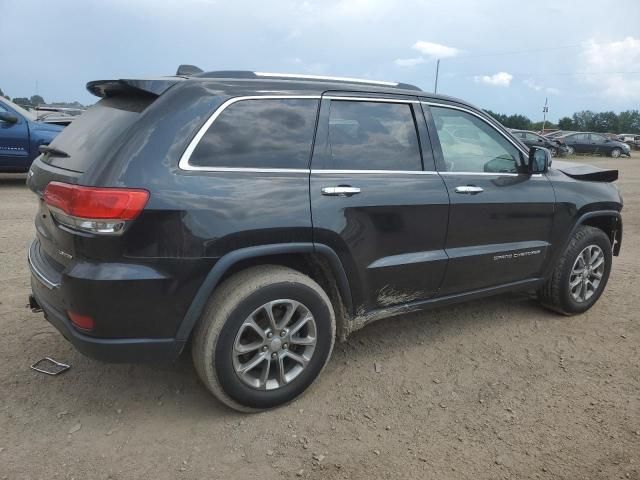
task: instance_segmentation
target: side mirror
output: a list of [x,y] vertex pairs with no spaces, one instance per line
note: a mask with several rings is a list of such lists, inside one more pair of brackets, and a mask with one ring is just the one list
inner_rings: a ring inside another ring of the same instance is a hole
[[530,148],[529,152],[528,165],[530,174],[538,174],[547,172],[552,163],[552,157],[550,151],[545,148],[535,146]]
[[6,112],[0,112],[0,121],[2,121],[8,123],[14,124],[18,122],[18,117],[10,113]]

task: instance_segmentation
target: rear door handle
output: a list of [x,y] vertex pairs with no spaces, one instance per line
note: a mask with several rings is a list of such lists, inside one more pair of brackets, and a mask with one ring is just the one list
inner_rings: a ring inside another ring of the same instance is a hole
[[461,194],[469,194],[473,195],[484,192],[483,188],[476,186],[466,185],[468,186],[459,186],[455,188],[455,192]]
[[360,193],[361,191],[360,187],[342,186],[336,186],[332,187],[324,187],[321,189],[322,195],[329,196],[351,196]]

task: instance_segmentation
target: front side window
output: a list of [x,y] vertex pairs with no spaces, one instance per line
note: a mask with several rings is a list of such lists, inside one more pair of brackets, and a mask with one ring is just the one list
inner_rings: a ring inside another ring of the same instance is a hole
[[271,168],[308,169],[319,100],[311,99],[251,99],[238,101],[225,108],[212,124],[198,144],[190,158],[189,163],[194,166],[244,168]]
[[494,128],[476,116],[460,110],[441,107],[430,107],[436,127],[444,159],[446,171],[457,172],[482,173],[517,173],[517,168],[521,157],[518,149]]
[[606,139],[605,138],[604,136],[595,134],[592,134],[590,135],[592,143],[593,142],[602,143],[604,143]]
[[417,171],[422,169],[422,165],[418,139],[412,106],[404,103],[387,103],[377,102],[332,100],[330,105],[329,124],[329,139],[331,155],[329,169],[356,170],[384,170]]

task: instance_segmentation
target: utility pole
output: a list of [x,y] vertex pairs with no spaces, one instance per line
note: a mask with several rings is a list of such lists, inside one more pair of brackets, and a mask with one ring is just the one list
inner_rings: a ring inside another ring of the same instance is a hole
[[434,93],[437,93],[438,84],[439,68],[440,63],[440,59],[437,59],[436,68],[435,82]]
[[544,133],[546,122],[546,116],[548,112],[548,97],[545,97],[545,104],[543,108],[543,123],[542,132],[540,133]]

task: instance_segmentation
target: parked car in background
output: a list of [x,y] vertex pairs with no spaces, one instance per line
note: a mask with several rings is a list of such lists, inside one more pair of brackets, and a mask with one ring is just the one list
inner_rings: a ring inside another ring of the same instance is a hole
[[[28,254],[32,292],[30,302],[84,354],[112,361],[173,361],[189,342],[199,378],[223,403],[242,411],[264,410],[290,401],[308,389],[329,359],[335,341],[377,319],[519,289],[536,291],[542,305],[567,315],[588,311],[603,292],[622,239],[622,201],[616,185],[617,171],[554,161],[544,147],[527,148],[489,115],[464,101],[432,94],[407,84],[303,75],[229,71],[190,74],[151,80],[104,80],[88,83],[88,90],[102,99],[68,127],[33,164],[26,184],[38,196],[35,235]],[[394,323],[387,323],[385,336],[393,334]]]
[[35,112],[39,121],[65,126],[67,126],[85,110],[77,108],[59,107],[47,105],[39,105],[35,108]]
[[629,145],[632,149],[639,150],[640,150],[640,135],[636,134],[630,134],[626,133],[628,134],[621,134],[620,137],[620,141],[621,141]]
[[583,154],[594,154],[607,155],[616,158],[622,155],[630,156],[630,147],[625,143],[616,140],[612,140],[608,138],[603,134],[587,132],[570,133],[558,138],[566,144],[567,150],[569,155],[576,153]]
[[26,172],[35,158],[39,155],[39,146],[48,145],[64,127],[62,126],[38,121],[36,115],[5,98],[0,97],[0,172]]
[[553,138],[547,138],[532,131],[520,130],[516,130],[512,129],[511,132],[516,138],[520,139],[523,143],[529,147],[533,147],[534,146],[547,148],[551,152],[552,156],[564,156],[567,152],[566,146],[561,139]]
[[640,141],[640,135],[636,134],[635,134],[624,133],[619,135],[619,140],[623,142],[635,142]]
[[547,138],[557,138],[561,137],[570,133],[577,133],[572,131],[571,131],[555,130],[557,131],[547,132],[549,133],[544,133],[543,136]]

